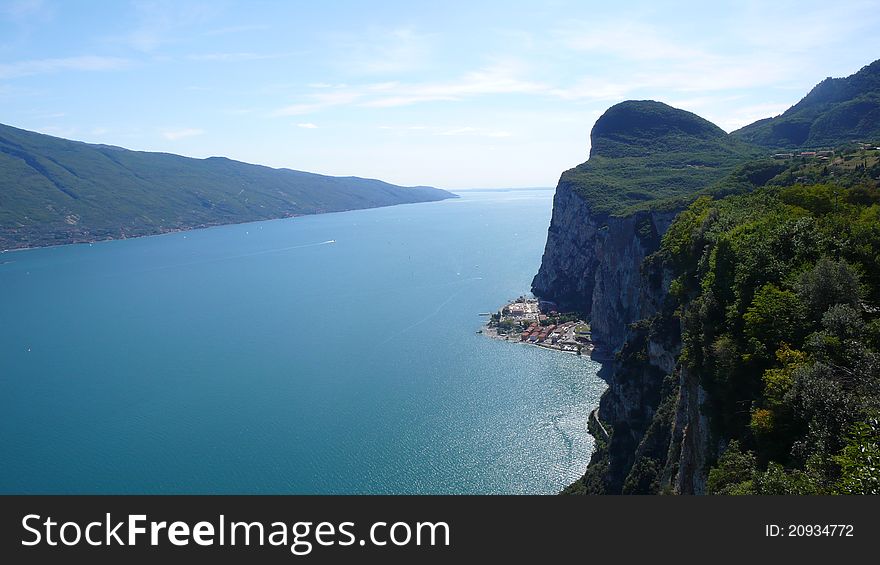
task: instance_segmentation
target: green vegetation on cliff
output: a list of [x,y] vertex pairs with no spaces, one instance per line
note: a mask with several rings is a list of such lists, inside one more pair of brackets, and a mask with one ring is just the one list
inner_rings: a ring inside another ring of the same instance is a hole
[[761,151],[731,137],[712,123],[691,113],[654,101],[627,101],[611,107],[597,121],[591,133],[591,153],[588,161],[563,173],[559,184],[568,184],[587,201],[594,213],[624,216],[646,209],[679,209],[696,195],[727,175],[738,165],[759,155]]
[[[681,366],[696,374],[709,399],[706,405],[716,439],[729,446],[709,474],[708,491],[720,493],[829,493],[859,490],[849,479],[865,471],[864,465],[877,464],[851,455],[860,452],[859,444],[880,435],[875,421],[880,410],[880,191],[876,182],[856,175],[839,176],[821,184],[770,185],[753,194],[714,201],[699,198],[673,225],[665,236],[661,254],[676,276],[674,286],[682,329]],[[875,163],[869,174],[880,177],[880,167]]]
[[[718,185],[752,190],[717,199],[702,195],[677,216],[663,238],[660,250],[645,261],[646,283],[658,289],[659,279],[670,281],[661,306],[653,316],[634,325],[614,367],[614,387],[637,392],[642,402],[611,427],[610,442],[603,441],[584,477],[566,490],[572,493],[659,493],[676,491],[676,474],[681,472],[682,427],[676,423],[689,408],[681,390],[691,380],[707,394],[695,409],[708,420],[706,448],[707,493],[724,494],[880,493],[880,447],[880,151],[841,152],[829,163],[756,161],[740,168]],[[677,355],[675,371],[668,375],[652,363],[649,342]]]
[[679,210],[699,194],[709,192],[736,167],[779,148],[832,148],[851,142],[880,140],[880,59],[850,77],[824,80],[797,104],[779,116],[758,121],[730,134],[699,116],[655,101],[626,101],[611,107],[598,119],[591,133],[591,153],[588,161],[563,173],[560,181],[585,198],[594,213],[624,216],[643,210]]
[[[616,358],[602,369],[610,385],[600,401],[597,446],[585,475],[564,492],[600,494],[698,493],[737,494],[880,493],[880,149],[880,61],[848,78],[826,80],[783,116],[755,123],[729,136],[694,115],[651,102],[630,102],[613,107],[595,124],[591,160],[564,174],[560,182],[584,197],[593,212],[626,215],[644,208],[679,210],[655,251],[639,263],[638,317],[629,319],[625,339],[615,344]],[[770,155],[774,147],[812,146],[822,151]],[[573,276],[590,279],[591,263]],[[597,328],[608,324],[604,319],[592,321]],[[703,171],[696,164],[715,163]],[[617,306],[606,311],[625,312]]]
[[375,180],[352,177],[332,177],[285,169],[274,169],[216,157],[200,160],[169,154],[131,151],[116,147],[76,142],[0,125],[0,249],[57,244],[153,234],[196,227],[443,199],[453,197],[451,193],[427,187],[406,188]]
[[880,138],[880,59],[864,67],[858,72],[846,78],[828,78],[820,83],[798,103],[779,116],[758,121],[732,133],[733,137],[768,148],[835,147],[850,141],[859,141]]

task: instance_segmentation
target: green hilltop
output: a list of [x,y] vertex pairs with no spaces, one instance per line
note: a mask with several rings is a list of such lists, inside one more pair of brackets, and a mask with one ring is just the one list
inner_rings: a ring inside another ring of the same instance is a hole
[[376,180],[353,177],[335,177],[249,164],[219,157],[196,159],[170,154],[132,151],[112,146],[90,144],[53,137],[0,124],[0,249],[40,246],[155,234],[207,226],[454,198],[452,193],[429,187],[402,187]]
[[562,174],[560,185],[566,184],[586,199],[594,213],[624,216],[644,209],[679,208],[697,193],[723,178],[737,166],[761,153],[759,149],[732,138],[717,126],[694,114],[654,101],[627,101],[611,107],[597,121],[591,133],[591,153],[588,161]]
[[588,161],[563,173],[559,182],[584,197],[594,213],[624,216],[647,209],[679,210],[700,194],[729,194],[738,177],[755,173],[755,159],[780,148],[830,148],[857,141],[875,141],[880,139],[880,59],[850,77],[824,80],[797,104],[778,117],[761,120],[729,134],[710,122],[692,113],[655,101],[627,101],[612,106],[598,119],[591,133],[591,149]]

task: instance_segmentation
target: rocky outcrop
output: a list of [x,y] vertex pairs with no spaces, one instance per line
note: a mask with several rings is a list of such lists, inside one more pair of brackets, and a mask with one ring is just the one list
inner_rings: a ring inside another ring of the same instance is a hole
[[623,345],[613,361],[605,361],[601,373],[609,384],[594,415],[597,425],[590,428],[592,433],[601,430],[602,448],[595,453],[584,478],[573,486],[572,491],[599,494],[649,494],[653,493],[700,494],[705,493],[706,463],[717,454],[713,452],[709,422],[702,408],[707,396],[696,375],[680,365],[681,339],[680,323],[668,294],[672,274],[656,262],[649,260],[643,264],[639,289],[640,320],[627,327]]
[[[592,213],[589,204],[563,179],[557,189],[550,228],[541,268],[533,282],[533,293],[557,303],[562,308],[583,312],[591,322],[595,347],[593,357],[605,363],[601,373],[608,383],[595,416],[605,447],[591,463],[593,492],[612,493],[668,492],[697,494],[704,493],[709,424],[700,409],[706,394],[695,377],[679,367],[680,327],[667,302],[671,274],[660,265],[646,264],[645,259],[658,248],[660,240],[675,216],[675,212],[639,212],[624,218]],[[613,431],[609,434],[602,425]]]
[[[868,139],[878,132],[880,61],[876,61],[851,77],[824,81],[799,103],[777,118],[762,120],[729,135],[698,116],[652,101],[628,101],[611,107],[593,127],[590,160],[561,175],[542,265],[532,284],[534,294],[586,315],[592,326],[596,360],[604,362],[600,375],[609,383],[597,410],[590,414],[589,429],[596,439],[596,447],[584,476],[564,492],[599,494],[705,494],[708,469],[715,462],[729,437],[715,405],[722,399],[710,397],[700,380],[707,368],[693,361],[706,351],[706,343],[688,346],[690,360],[682,362],[682,319],[688,320],[688,340],[705,329],[705,304],[694,287],[693,272],[683,271],[677,263],[675,248],[685,242],[703,247],[685,233],[704,229],[684,222],[675,227],[678,237],[669,237],[669,248],[654,254],[679,209],[709,187],[716,196],[752,191],[783,171],[773,166],[745,162],[767,154],[752,144],[774,147],[834,145],[847,141]],[[671,295],[673,269],[677,274],[674,299]],[[705,253],[700,261],[714,261]]]
[[593,214],[588,203],[564,179],[559,183],[554,200],[553,213],[541,267],[532,284],[532,290],[535,295],[556,302],[562,309],[582,312],[591,322],[594,345],[593,357],[598,360],[611,360],[624,343],[627,325],[641,318],[640,287],[640,267],[646,256],[658,248],[660,239],[675,216],[674,212],[641,212],[625,217],[616,217],[605,214]]
[[675,492],[679,494],[705,494],[707,469],[706,464],[710,448],[709,422],[701,407],[706,401],[706,391],[700,386],[698,377],[682,367],[679,377],[680,388],[676,408],[676,428],[673,432],[673,439],[680,444],[670,446],[677,451],[677,457],[669,458],[668,462],[675,469],[674,484]]
[[556,189],[552,218],[541,266],[532,284],[533,294],[555,302],[562,308],[581,312],[590,320],[595,344],[593,358],[610,361],[623,345],[628,324],[641,318],[641,265],[645,257],[658,249],[661,238],[676,215],[694,193],[720,178],[740,162],[747,151],[715,125],[691,113],[654,101],[626,101],[611,107],[596,122],[591,133],[591,153],[588,161],[563,173]]
[[[561,309],[581,312],[591,323],[594,345],[593,358],[604,363],[600,374],[608,383],[590,429],[598,443],[584,478],[570,487],[569,492],[610,493],[702,493],[705,489],[705,470],[709,446],[709,425],[700,408],[706,395],[697,378],[679,367],[681,324],[668,295],[672,276],[652,254],[659,249],[662,237],[687,199],[658,206],[632,202],[657,189],[660,182],[697,191],[724,173],[723,160],[739,150],[725,142],[723,131],[699,117],[655,102],[626,102],[611,108],[598,120],[592,132],[593,148],[588,162],[564,173],[556,189],[552,217],[541,266],[532,283],[533,294],[558,304]],[[678,161],[690,146],[715,167],[694,166]]]

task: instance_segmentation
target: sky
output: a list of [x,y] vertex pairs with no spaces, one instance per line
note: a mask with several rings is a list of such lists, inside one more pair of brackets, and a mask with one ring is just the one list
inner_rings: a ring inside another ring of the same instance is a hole
[[562,171],[587,160],[591,125],[609,106],[627,99],[655,99],[699,114],[728,131],[784,111],[826,76],[848,76],[880,56],[880,3],[876,1],[596,2],[536,1],[428,2],[190,1],[0,0],[0,123],[67,138],[201,158],[217,155],[254,163],[326,174],[377,178],[398,184],[449,188],[554,186]]

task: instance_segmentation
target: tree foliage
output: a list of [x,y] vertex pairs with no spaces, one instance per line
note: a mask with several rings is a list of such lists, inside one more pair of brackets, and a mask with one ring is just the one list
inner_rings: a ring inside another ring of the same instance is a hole
[[703,408],[710,417],[713,437],[728,445],[709,471],[708,491],[718,494],[796,494],[876,491],[879,481],[876,420],[869,419],[880,410],[880,203],[876,181],[866,181],[858,169],[851,176],[841,175],[816,184],[779,185],[780,175],[752,193],[733,195],[716,200],[701,197],[677,217],[665,235],[658,255],[675,280],[672,296],[681,320],[682,363],[699,378],[709,397]]

